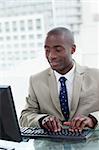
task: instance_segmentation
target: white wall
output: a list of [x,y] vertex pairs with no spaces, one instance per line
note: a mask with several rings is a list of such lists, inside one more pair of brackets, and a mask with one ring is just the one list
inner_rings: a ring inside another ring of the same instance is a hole
[[87,65],[87,66],[99,68],[99,41],[98,43],[99,39],[99,20],[97,20],[96,22],[95,17],[97,13],[99,16],[99,1],[95,0],[90,0],[92,1],[86,0],[87,1],[83,0],[82,1],[82,6],[83,4],[82,10],[83,16],[82,20],[83,18],[83,23],[81,27],[81,33],[80,44],[82,60],[81,62],[83,65]]

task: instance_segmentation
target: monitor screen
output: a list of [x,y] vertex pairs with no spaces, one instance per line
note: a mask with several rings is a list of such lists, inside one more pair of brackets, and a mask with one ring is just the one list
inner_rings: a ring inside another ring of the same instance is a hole
[[20,131],[17,117],[14,103],[12,94],[11,89],[11,87],[9,86],[0,86],[0,139],[14,141],[20,142],[22,140]]

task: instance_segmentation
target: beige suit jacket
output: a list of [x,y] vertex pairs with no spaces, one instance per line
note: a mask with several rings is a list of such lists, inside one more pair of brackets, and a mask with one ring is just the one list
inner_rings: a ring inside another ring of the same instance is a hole
[[[64,120],[64,118],[61,111],[58,93],[57,84],[55,76],[52,69],[50,67],[42,72],[36,75],[31,76],[30,79],[29,90],[29,94],[27,98],[26,97],[26,102],[25,109],[22,111],[20,119],[20,125],[24,127],[25,126],[39,126],[38,119],[39,119],[43,116],[47,115],[47,114],[56,116],[57,117],[62,121]],[[79,66],[80,65],[76,64],[75,71],[73,86],[72,98],[71,105],[70,116],[70,120],[75,116],[79,114],[82,114],[87,116],[89,113],[94,112],[99,110],[99,70],[91,68]]]

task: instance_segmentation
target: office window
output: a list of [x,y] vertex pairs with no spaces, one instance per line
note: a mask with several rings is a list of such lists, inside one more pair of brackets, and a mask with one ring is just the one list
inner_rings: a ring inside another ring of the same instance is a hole
[[39,48],[43,46],[43,43],[38,42],[40,43],[37,44]]
[[19,46],[18,42],[17,44],[16,42],[13,46],[15,47],[13,48],[18,48]]
[[0,38],[0,42],[4,40],[4,39],[1,35]]
[[0,52],[3,56],[5,53],[4,51],[0,51]]
[[33,34],[29,34],[31,35],[28,35],[30,40],[34,39],[34,35]]
[[10,31],[10,26],[9,22],[5,22],[5,31],[8,32]]
[[3,62],[5,61],[5,56],[2,55],[2,57],[0,57],[0,61]]
[[36,27],[37,29],[41,29],[41,20],[40,19],[36,19]]
[[16,21],[12,21],[12,29],[15,33],[18,29],[18,26]]
[[22,43],[21,45],[23,48],[27,47],[27,44],[26,43]]
[[11,44],[6,44],[6,49],[10,49],[12,47]]
[[18,50],[14,52],[16,54],[14,55],[19,55],[20,52]]
[[0,32],[2,32],[2,23],[0,23]]
[[11,40],[11,37],[10,36],[6,36],[6,40],[9,41]]
[[7,54],[9,55],[13,54],[12,51],[8,51]]
[[33,30],[33,20],[29,19],[27,22],[28,30]]
[[33,43],[29,43],[30,48],[31,47],[34,47],[34,43],[32,42]]
[[14,40],[18,40],[19,37],[16,35],[14,35],[13,38]]
[[21,20],[20,23],[20,30],[23,31],[25,30],[25,24],[24,20]]
[[27,39],[26,38],[26,35],[22,35],[21,38],[23,40]]
[[40,39],[42,38],[42,34],[37,34],[37,38]]

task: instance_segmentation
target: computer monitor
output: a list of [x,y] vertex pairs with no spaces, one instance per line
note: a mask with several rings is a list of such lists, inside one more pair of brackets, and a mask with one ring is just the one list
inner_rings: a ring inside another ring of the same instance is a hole
[[6,140],[15,141],[19,142],[22,141],[21,133],[20,130],[19,126],[16,112],[14,103],[12,94],[11,89],[11,87],[9,86],[0,86],[0,139]]

